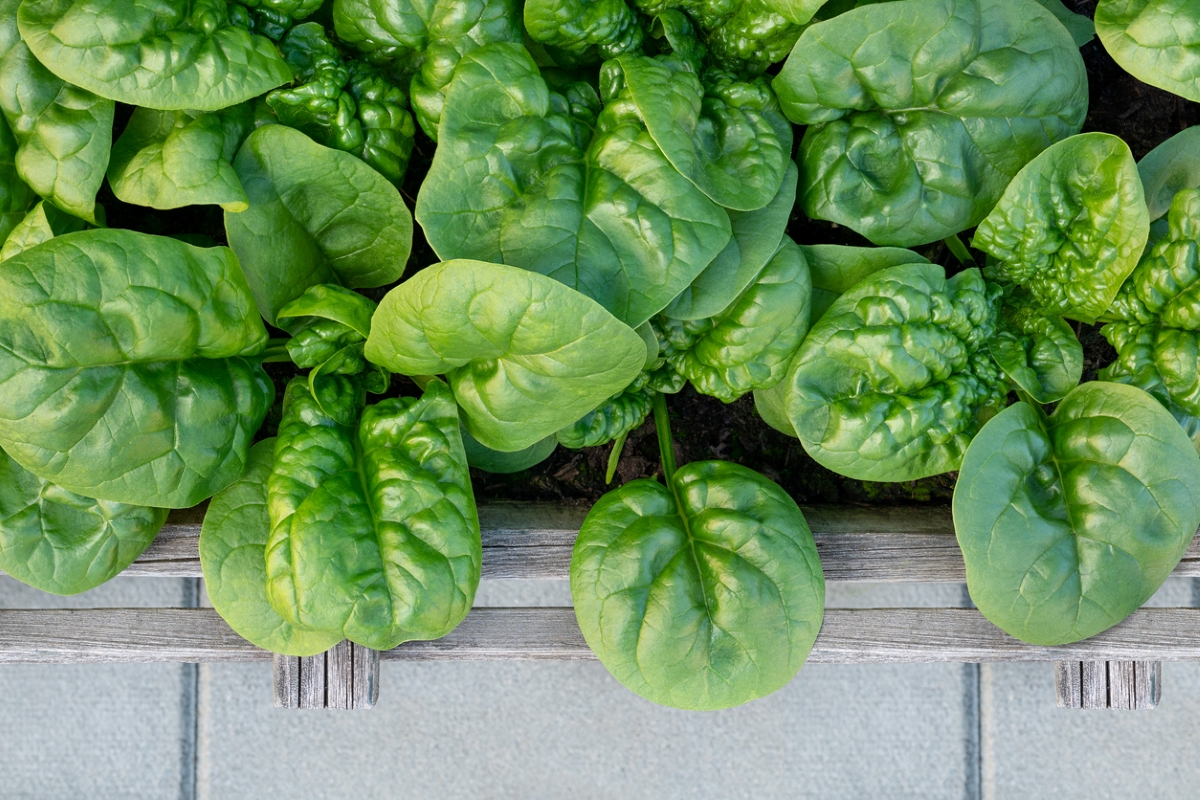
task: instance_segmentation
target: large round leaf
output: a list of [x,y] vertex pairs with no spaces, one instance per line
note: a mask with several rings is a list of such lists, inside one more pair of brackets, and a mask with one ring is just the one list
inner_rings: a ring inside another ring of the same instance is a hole
[[112,100],[150,108],[167,109],[215,110],[248,100],[291,80],[292,73],[270,40],[231,25],[227,0],[200,2],[189,0],[24,0],[17,14],[22,37],[40,62],[65,81]]
[[1056,645],[1088,638],[1120,622],[1150,598],[1177,565],[1200,525],[1200,458],[1170,414],[1150,396],[1133,386],[1090,381],[1071,392],[1049,417],[1026,403],[1016,403],[991,420],[976,437],[964,459],[953,498],[955,530],[966,562],[968,587],[973,601],[987,618],[1013,636],[1035,644]]
[[1178,133],[1160,144],[1143,157],[1138,163],[1138,172],[1142,182],[1150,220],[1157,220],[1167,214],[1177,192],[1190,188],[1200,188],[1200,126],[1193,126]]
[[1105,48],[1117,64],[1139,80],[1194,101],[1200,101],[1200,27],[1196,24],[1200,16],[1200,4],[1194,0],[1099,0],[1095,12],[1096,31]]
[[806,215],[847,225],[878,244],[909,246],[935,241],[975,225],[987,214],[1017,171],[1043,148],[1080,130],[1087,110],[1087,76],[1074,40],[1052,14],[1033,0],[905,0],[861,6],[806,29],[773,84],[785,112],[795,123],[808,125],[801,146],[802,201]]
[[545,276],[512,267],[462,260],[439,263],[418,273],[385,297],[373,320],[366,348],[367,359],[401,375],[445,374],[466,417],[464,421],[471,434],[486,447],[503,451],[520,451],[582,417],[629,384],[645,365],[647,350],[642,337],[589,298]]
[[707,461],[688,464],[677,471],[669,488],[650,480],[637,480],[603,496],[588,514],[574,548],[571,567],[571,592],[578,622],[589,645],[612,674],[634,692],[657,703],[686,709],[709,710],[739,705],[778,690],[794,676],[809,654],[822,622],[825,596],[823,574],[810,529],[796,504],[780,487],[753,471],[729,462]]
[[385,178],[352,154],[318,145],[302,133],[282,125],[266,125],[248,136],[233,162],[249,201],[248,210],[224,215],[229,244],[238,255],[261,314],[273,325],[279,308],[317,284],[338,284],[351,288],[372,288],[396,282],[403,274],[411,248],[413,220],[398,191]]
[[0,446],[25,468],[51,482],[84,496],[153,507],[190,507],[241,476],[251,441],[272,402],[273,386],[255,356],[268,339],[234,255],[226,248],[197,248],[169,238],[105,229],[61,235],[0,263]]
[[96,500],[75,494],[40,479],[0,451],[0,566],[7,574],[39,589],[61,595],[76,594],[95,587],[116,576],[138,557],[153,540],[166,520],[168,510]]
[[807,452],[820,464],[850,478],[878,481],[912,480],[955,470],[978,427],[981,410],[1003,405],[1008,387],[986,349],[997,328],[998,292],[985,284],[977,269],[969,269],[947,280],[940,265],[910,264],[884,269],[839,298],[812,329],[791,364],[787,390],[787,414]]
[[199,550],[206,591],[213,606],[234,631],[259,647],[289,656],[309,656],[326,651],[343,639],[340,631],[313,630],[292,624],[279,615],[269,603],[266,591],[267,578],[265,552],[270,526],[267,504],[267,482],[271,472],[275,442],[273,438],[258,442],[250,451],[245,475],[212,498],[206,511],[200,537]]
[[928,263],[924,257],[910,250],[892,247],[862,247],[818,244],[814,245],[800,245],[809,267],[813,288],[811,312],[811,322],[815,323],[833,303],[840,296],[882,269],[909,263]]

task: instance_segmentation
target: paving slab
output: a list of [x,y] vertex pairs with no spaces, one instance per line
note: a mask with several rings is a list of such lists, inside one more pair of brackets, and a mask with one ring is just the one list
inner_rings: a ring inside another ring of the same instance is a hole
[[[111,665],[0,665],[0,798],[30,800],[73,798],[122,798],[186,800],[194,796],[194,705],[196,669],[193,665],[151,664],[119,664]],[[196,582],[178,579],[119,578],[93,590],[67,599],[45,594],[5,576],[0,577],[0,608],[129,607],[187,606],[194,603]]]

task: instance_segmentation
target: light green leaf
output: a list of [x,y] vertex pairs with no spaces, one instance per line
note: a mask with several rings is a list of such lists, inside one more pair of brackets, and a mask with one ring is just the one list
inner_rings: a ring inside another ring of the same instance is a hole
[[1057,645],[1086,639],[1119,623],[1152,596],[1180,561],[1200,524],[1200,458],[1170,414],[1141,389],[1117,384],[1090,381],[1066,395],[1050,418],[1024,402],[1008,407],[982,428],[964,458],[953,500],[955,530],[964,555],[970,596],[983,615],[1011,635],[1034,644]]
[[1197,24],[1200,8],[1194,0],[1099,0],[1095,13],[1096,31],[1105,48],[1119,66],[1139,80],[1193,101],[1200,101],[1200,28]]
[[574,548],[571,567],[572,600],[584,638],[608,670],[629,689],[654,702],[683,709],[708,710],[732,707],[772,693],[790,681],[808,656],[822,622],[825,597],[823,574],[811,532],[796,503],[777,485],[749,469],[728,462],[708,461],[688,464],[676,472],[669,488],[650,480],[636,480],[602,497],[588,514]]
[[464,421],[471,434],[486,447],[507,452],[522,450],[583,416],[629,384],[644,367],[647,351],[641,337],[590,299],[549,278],[520,269],[460,259],[428,267],[385,296],[373,320],[365,354],[369,360],[401,375],[445,374],[466,417]]
[[1007,308],[1004,327],[989,344],[989,351],[999,366],[1015,383],[1038,403],[1047,404],[1058,401],[1079,384],[1082,374],[1084,358],[1083,348],[1070,325],[1060,317],[1043,315],[1028,307]]
[[628,389],[609,400],[574,423],[558,431],[556,435],[557,442],[570,449],[601,446],[628,434],[642,425],[651,411],[654,391],[644,388]]
[[45,201],[41,201],[13,229],[0,250],[0,261],[3,261],[59,235],[83,230],[85,226],[84,221],[59,210]]
[[813,287],[812,308],[812,322],[816,323],[838,297],[882,269],[909,263],[928,263],[927,259],[913,251],[901,248],[885,247],[876,248],[818,244],[800,246],[809,267]]
[[1200,188],[1200,126],[1193,126],[1176,134],[1156,147],[1138,162],[1138,170],[1143,186],[1150,219],[1157,220],[1166,215],[1177,193],[1187,188]]

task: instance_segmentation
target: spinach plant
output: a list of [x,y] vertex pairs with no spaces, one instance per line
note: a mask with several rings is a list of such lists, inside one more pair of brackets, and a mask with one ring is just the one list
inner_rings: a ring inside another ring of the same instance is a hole
[[1200,100],[1200,37],[1196,25],[1197,14],[1192,4],[1178,0],[1099,0],[1095,13],[1096,31],[1103,45],[1118,65],[1140,80],[1193,101]]

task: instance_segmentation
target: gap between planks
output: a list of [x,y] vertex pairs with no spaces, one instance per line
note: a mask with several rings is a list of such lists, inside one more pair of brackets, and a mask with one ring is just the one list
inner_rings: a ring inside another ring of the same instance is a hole
[[[955,536],[949,507],[806,507],[802,508],[814,534],[827,581],[914,582],[965,582],[965,569]],[[482,578],[487,579],[567,579],[573,544],[588,508],[536,503],[494,503],[479,507],[483,544]],[[123,575],[165,577],[201,577],[197,546],[203,509],[173,512],[162,532],[142,556],[124,571]],[[1200,577],[1200,539],[1194,540],[1174,573],[1175,577]]]
[[[1031,645],[1007,636],[973,609],[909,609],[829,610],[808,662],[820,664],[961,662],[1200,661],[1200,609],[1142,608],[1115,627],[1081,643],[1051,647]],[[0,610],[0,663],[229,662],[271,661],[273,655],[240,638],[212,609],[94,609]],[[383,660],[432,661],[565,661],[594,660],[569,608],[477,608],[449,635],[439,640],[408,643],[380,655]]]

